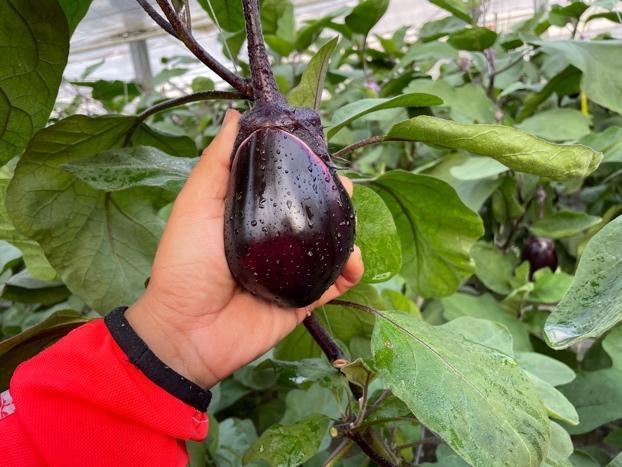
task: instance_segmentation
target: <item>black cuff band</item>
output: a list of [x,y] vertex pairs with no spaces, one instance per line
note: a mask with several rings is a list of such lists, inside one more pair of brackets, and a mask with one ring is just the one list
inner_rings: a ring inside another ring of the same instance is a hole
[[199,386],[176,372],[167,366],[150,350],[142,339],[138,336],[124,316],[127,307],[118,307],[111,311],[104,319],[106,325],[112,337],[128,357],[130,362],[139,369],[153,382],[177,398],[203,412],[206,411],[212,396],[211,392],[203,389]]

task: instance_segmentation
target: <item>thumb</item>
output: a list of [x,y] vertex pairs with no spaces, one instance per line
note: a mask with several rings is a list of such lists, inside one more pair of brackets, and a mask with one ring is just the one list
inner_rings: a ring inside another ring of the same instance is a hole
[[240,113],[233,109],[229,109],[226,113],[222,126],[214,139],[204,151],[190,175],[178,197],[178,204],[185,204],[187,200],[192,204],[219,200],[223,201],[227,193],[230,171],[231,157],[238,129]]

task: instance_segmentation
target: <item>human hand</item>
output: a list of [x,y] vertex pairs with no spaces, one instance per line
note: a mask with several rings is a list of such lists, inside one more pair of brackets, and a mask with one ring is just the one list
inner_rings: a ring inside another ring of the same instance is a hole
[[[315,304],[302,308],[286,308],[254,296],[237,284],[229,270],[224,251],[224,201],[229,182],[231,153],[238,130],[239,113],[230,109],[226,115],[221,130],[213,141],[205,150],[176,200],[156,254],[148,287],[139,300],[126,311],[126,317],[137,333],[163,362],[180,374],[203,387],[208,388],[273,347],[290,332],[316,307],[326,303],[344,293],[359,281],[364,271],[360,251],[356,246],[340,276]],[[342,178],[343,185],[351,196],[353,186],[348,179]]]

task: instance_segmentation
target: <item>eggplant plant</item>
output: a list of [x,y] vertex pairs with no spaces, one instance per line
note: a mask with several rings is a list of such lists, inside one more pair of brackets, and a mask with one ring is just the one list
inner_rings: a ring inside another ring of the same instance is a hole
[[[432,1],[439,18],[380,34],[375,28],[390,6],[389,0],[361,0],[300,23],[291,0],[198,0],[218,29],[220,45],[236,71],[220,62],[196,39],[188,0],[136,0],[149,17],[183,46],[187,56],[166,58],[151,83],[94,79],[105,62],[89,67],[80,78],[65,74],[70,38],[89,8],[92,0],[38,0],[0,1],[0,97],[0,261],[0,391],[5,388],[16,365],[74,327],[123,303],[132,303],[145,288],[157,243],[172,203],[202,148],[212,140],[228,105],[244,110],[235,144],[225,218],[225,253],[233,277],[250,292],[281,305],[303,307],[315,301],[340,273],[355,241],[362,251],[366,271],[361,283],[340,299],[320,308],[273,350],[217,385],[210,409],[210,435],[204,443],[188,443],[193,465],[426,465],[525,466],[618,465],[622,446],[622,307],[618,296],[622,286],[622,96],[620,14],[616,2],[572,2],[547,6],[510,26],[497,24],[488,1]],[[169,96],[170,77],[186,77],[182,95]],[[205,67],[203,75],[190,79],[189,54]],[[351,200],[337,174],[348,175],[355,184]],[[76,90],[71,99],[55,99],[61,85]]]

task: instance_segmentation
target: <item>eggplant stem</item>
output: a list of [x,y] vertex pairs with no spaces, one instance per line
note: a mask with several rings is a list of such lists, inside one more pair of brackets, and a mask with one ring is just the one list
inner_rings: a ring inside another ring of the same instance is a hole
[[185,44],[188,49],[204,64],[230,85],[248,98],[253,98],[253,89],[249,81],[237,75],[220,63],[200,45],[175,12],[168,0],[156,0],[166,19],[160,15],[148,4],[147,0],[136,0],[139,4],[152,19],[165,31]]
[[247,34],[248,51],[252,82],[256,100],[266,102],[277,104],[287,104],[286,99],[279,90],[273,74],[264,43],[259,9],[258,0],[242,0]]
[[189,103],[207,100],[213,100],[217,99],[222,100],[239,100],[248,99],[248,96],[238,92],[222,91],[204,91],[183,96],[167,100],[154,105],[148,108],[136,116],[141,121],[143,121],[150,116],[161,111],[166,110]]
[[338,151],[332,154],[332,158],[341,158],[352,153],[353,152],[358,149],[365,146],[387,142],[398,141],[413,141],[409,139],[385,136],[371,136],[373,137],[366,138],[350,145],[345,147]]

